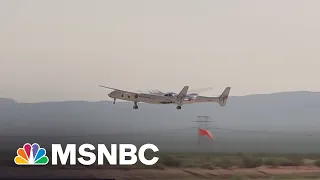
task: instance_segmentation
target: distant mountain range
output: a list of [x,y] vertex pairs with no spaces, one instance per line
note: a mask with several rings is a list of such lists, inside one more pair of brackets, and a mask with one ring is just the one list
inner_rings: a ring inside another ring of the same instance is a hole
[[12,99],[6,98],[0,98],[0,104],[4,105],[7,104],[11,104],[16,103],[16,101]]
[[125,102],[117,102],[115,105],[107,101],[95,102],[77,101],[55,102],[29,103],[17,103],[14,99],[0,98],[0,119],[1,127],[6,129],[12,133],[17,128],[24,124],[34,128],[41,125],[46,126],[50,125],[53,131],[54,127],[60,128],[60,125],[66,125],[81,128],[87,132],[91,131],[96,132],[114,131],[119,132],[131,130],[161,129],[176,128],[190,126],[196,126],[192,121],[196,120],[196,116],[205,115],[211,116],[216,126],[235,128],[274,130],[285,130],[318,131],[320,127],[320,93],[308,92],[285,92],[270,94],[241,96],[237,97],[229,97],[226,107],[219,107],[218,104],[210,103],[184,105],[182,110],[176,110],[174,105],[153,105],[140,103],[138,111],[132,108],[133,103]]
[[[0,98],[0,134],[4,136],[14,135],[19,136],[36,135],[40,136],[49,135],[74,136],[79,135],[110,134],[154,132],[167,131],[171,129],[188,128],[196,127],[199,125],[192,121],[197,120],[197,116],[205,115],[210,116],[214,122],[208,126],[212,127],[229,128],[260,131],[303,132],[308,133],[317,133],[320,128],[320,93],[316,92],[285,92],[270,94],[229,97],[226,107],[221,107],[217,104],[210,103],[183,105],[182,110],[177,110],[174,105],[153,105],[140,103],[138,111],[132,108],[133,103],[125,102],[119,102],[114,105],[109,101],[93,102],[77,101],[55,102],[29,103],[18,103],[11,99]],[[228,132],[221,132],[220,137],[230,136],[237,139],[239,135]],[[195,137],[195,131],[193,129],[182,131],[191,137]],[[248,137],[257,137],[262,135],[248,132]]]

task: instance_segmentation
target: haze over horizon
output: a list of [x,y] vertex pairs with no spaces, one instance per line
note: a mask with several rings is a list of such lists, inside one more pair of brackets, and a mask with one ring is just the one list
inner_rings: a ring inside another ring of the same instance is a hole
[[192,89],[211,87],[215,89],[200,94],[207,95],[216,95],[221,93],[226,86],[232,87],[230,95],[235,96],[293,91],[320,91],[320,85],[315,77],[320,77],[320,44],[319,1],[286,0],[280,1],[256,1],[252,0],[234,1],[194,1],[190,0],[164,1],[71,1],[43,1],[35,0],[23,1],[1,0],[0,5],[0,39],[0,97],[11,98],[19,102],[34,102],[80,100],[91,101],[108,100],[109,91],[98,87],[100,84],[131,91],[155,89],[179,92],[185,84]]
[[[1,102],[8,103],[12,103],[13,100],[15,104],[16,103],[33,103],[58,102],[78,102],[76,101],[85,102],[103,102],[101,101],[113,102],[113,99],[112,99],[108,97],[98,100],[84,100],[80,99],[74,100],[70,99],[60,100],[51,100],[32,102],[22,102],[10,97],[0,97],[0,104]],[[284,91],[282,92],[264,93],[251,94],[243,95],[237,95],[239,96],[233,95],[229,96],[229,98],[236,97],[246,97],[264,95],[268,95],[283,94],[290,95],[288,94],[305,93],[315,93],[320,94],[320,92],[316,91]],[[117,98],[117,103],[125,102],[126,103],[132,103],[127,101],[126,101],[118,99]],[[216,94],[216,96],[219,96],[219,94]],[[146,103],[141,103],[144,104]]]

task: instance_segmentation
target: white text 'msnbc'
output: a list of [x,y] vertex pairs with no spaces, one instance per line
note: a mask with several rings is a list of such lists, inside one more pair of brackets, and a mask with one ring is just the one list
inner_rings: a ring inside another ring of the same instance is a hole
[[[110,152],[104,144],[98,144],[97,148],[91,144],[84,144],[80,145],[78,150],[76,144],[67,144],[67,145],[64,151],[61,144],[52,144],[52,158],[51,156],[52,165],[58,165],[58,159],[60,159],[60,165],[66,165],[69,159],[69,165],[76,165],[77,160],[81,165],[93,165],[97,159],[98,165],[102,165],[105,163],[104,160],[105,158],[109,163],[111,165],[132,165],[136,164],[139,159],[142,164],[147,165],[152,165],[156,164],[159,159],[158,157],[154,157],[151,159],[146,159],[145,155],[145,151],[149,149],[155,152],[159,151],[158,147],[153,144],[145,144],[141,146],[138,151],[136,146],[132,144],[111,144]],[[82,157],[77,157],[77,152]],[[97,156],[93,151],[97,150]],[[129,159],[125,158],[129,156]],[[119,158],[119,162],[117,161]],[[86,157],[86,159],[83,158]]]

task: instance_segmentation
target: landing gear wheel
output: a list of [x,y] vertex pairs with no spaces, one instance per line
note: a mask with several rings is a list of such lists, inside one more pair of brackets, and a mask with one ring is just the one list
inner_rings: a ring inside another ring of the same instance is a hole
[[181,108],[181,106],[177,106],[176,109],[180,110]]
[[117,99],[114,99],[113,104],[115,104],[116,100]]
[[134,102],[133,110],[134,109],[138,109],[138,107],[137,102]]

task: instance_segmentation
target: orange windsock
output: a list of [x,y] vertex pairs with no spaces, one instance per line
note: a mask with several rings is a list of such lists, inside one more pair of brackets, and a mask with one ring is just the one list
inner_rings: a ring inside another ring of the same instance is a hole
[[206,136],[210,138],[210,139],[214,139],[214,138],[211,132],[210,131],[205,129],[199,128],[198,133],[198,134],[202,136]]

